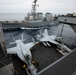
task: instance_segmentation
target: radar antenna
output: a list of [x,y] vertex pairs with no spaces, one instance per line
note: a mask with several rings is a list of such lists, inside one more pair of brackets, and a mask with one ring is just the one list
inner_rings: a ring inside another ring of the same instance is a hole
[[32,6],[31,15],[32,13],[34,20],[36,17],[36,6],[39,6],[35,3],[37,3],[37,0],[34,0]]

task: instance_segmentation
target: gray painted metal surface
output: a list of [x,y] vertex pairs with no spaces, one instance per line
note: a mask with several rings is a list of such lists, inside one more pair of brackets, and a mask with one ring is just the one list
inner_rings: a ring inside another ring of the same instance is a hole
[[6,52],[5,40],[3,34],[2,25],[0,23],[0,57],[3,57],[1,56],[3,53],[3,56],[7,56],[5,50]]
[[69,24],[71,26],[75,33],[76,33],[76,17],[58,17],[58,21],[62,23]]
[[63,22],[71,24],[76,24],[76,17],[58,17],[58,21],[61,22]]
[[51,21],[45,21],[47,22],[43,22],[31,23],[2,23],[3,30],[4,29],[12,29],[24,27],[36,27],[45,26],[46,24],[46,26],[51,24]]
[[72,75],[74,72],[76,68],[76,48],[74,51],[67,55],[61,58],[55,62],[44,69],[37,74],[39,75],[49,75],[47,74],[52,75]]
[[12,62],[11,64],[5,66],[1,68],[0,69],[0,75],[14,75],[14,70]]

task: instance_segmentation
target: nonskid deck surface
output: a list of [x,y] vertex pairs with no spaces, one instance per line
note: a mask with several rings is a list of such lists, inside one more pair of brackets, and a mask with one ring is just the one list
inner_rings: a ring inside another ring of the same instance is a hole
[[37,47],[33,50],[32,51],[33,60],[36,61],[40,62],[39,63],[36,67],[38,68],[38,72],[46,67],[57,60],[63,56],[63,54],[62,56],[59,52],[58,53],[56,49],[58,48],[52,44],[51,43],[51,47],[46,47],[42,44],[41,43],[35,46]]
[[[48,70],[43,71],[40,75],[48,75],[49,73],[50,75],[76,75],[76,49],[73,50],[72,53],[70,53],[69,55],[65,56],[63,58],[61,58],[61,60],[57,63],[54,64],[53,66],[51,64],[47,67],[48,68]],[[49,66],[50,66],[50,67]],[[48,67],[49,67],[49,68]]]

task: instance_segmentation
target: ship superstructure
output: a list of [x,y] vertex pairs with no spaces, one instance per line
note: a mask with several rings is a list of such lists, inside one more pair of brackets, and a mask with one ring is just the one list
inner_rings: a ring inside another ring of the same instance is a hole
[[40,12],[36,12],[37,9],[35,8],[40,5],[37,4],[37,0],[34,0],[32,6],[31,13],[28,13],[26,18],[25,16],[25,20],[30,21],[35,21],[33,20],[41,22],[39,21],[43,19],[43,14]]

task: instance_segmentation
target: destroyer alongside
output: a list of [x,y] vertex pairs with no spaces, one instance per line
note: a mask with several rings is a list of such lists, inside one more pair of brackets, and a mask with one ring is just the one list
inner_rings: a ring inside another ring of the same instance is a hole
[[27,15],[22,22],[16,21],[6,21],[2,22],[2,24],[4,27],[3,28],[7,29],[5,28],[9,29],[8,28],[4,26],[9,25],[11,27],[8,27],[12,29],[12,25],[15,25],[16,28],[23,27],[37,27],[46,25],[50,25],[52,20],[53,20],[52,14],[50,13],[46,13],[44,18],[43,16],[43,13],[41,12],[36,12],[36,8],[38,5],[37,4],[37,0],[34,0],[32,5],[32,9],[31,12],[27,14]]

